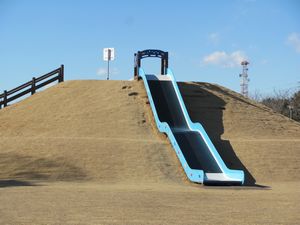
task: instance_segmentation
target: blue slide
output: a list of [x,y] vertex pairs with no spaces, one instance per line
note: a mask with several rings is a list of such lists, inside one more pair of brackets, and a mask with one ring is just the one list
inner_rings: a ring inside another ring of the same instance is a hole
[[244,172],[240,170],[232,170],[227,167],[205,131],[201,124],[192,122],[187,111],[173,74],[169,68],[165,68],[165,75],[147,75],[142,68],[137,67],[138,74],[143,80],[149,100],[157,126],[160,132],[166,133],[176,153],[187,176],[192,182],[216,185],[242,185],[244,182]]

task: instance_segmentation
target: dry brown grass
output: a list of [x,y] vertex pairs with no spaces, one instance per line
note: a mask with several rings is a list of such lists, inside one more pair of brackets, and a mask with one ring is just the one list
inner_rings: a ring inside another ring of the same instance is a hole
[[0,111],[0,224],[201,224],[296,224],[300,221],[299,212],[300,195],[299,191],[300,165],[300,124],[273,112],[264,106],[252,102],[231,91],[219,86],[203,83],[180,83],[180,88],[192,119],[203,124],[229,167],[246,170],[247,185],[259,184],[268,186],[272,189],[250,188],[208,188],[188,182],[170,145],[164,135],[157,132],[142,82],[132,81],[70,81],[60,84]]

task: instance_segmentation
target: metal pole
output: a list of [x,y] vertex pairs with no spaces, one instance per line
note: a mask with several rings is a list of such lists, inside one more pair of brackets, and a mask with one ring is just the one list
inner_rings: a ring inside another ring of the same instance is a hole
[[109,80],[109,61],[111,60],[108,60],[107,73],[107,80]]
[[138,78],[138,74],[137,61],[137,53],[134,53],[134,79],[137,79]]
[[290,119],[294,119],[292,118],[293,116],[293,109],[294,107],[290,105],[288,105],[289,113],[289,115]]

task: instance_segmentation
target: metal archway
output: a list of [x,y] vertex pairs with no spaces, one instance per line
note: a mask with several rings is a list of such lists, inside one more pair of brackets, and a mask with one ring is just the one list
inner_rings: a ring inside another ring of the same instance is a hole
[[168,66],[168,52],[160,51],[162,50],[152,49],[146,49],[148,50],[138,51],[138,52],[134,54],[134,78],[137,79],[138,79],[139,75],[139,69],[141,66],[141,59],[149,57],[156,57],[161,58],[161,74],[164,75],[166,74]]

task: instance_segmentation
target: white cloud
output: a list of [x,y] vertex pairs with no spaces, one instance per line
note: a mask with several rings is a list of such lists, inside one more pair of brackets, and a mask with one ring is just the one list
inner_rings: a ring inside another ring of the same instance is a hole
[[99,68],[97,71],[97,75],[103,76],[107,74],[107,69],[105,68]]
[[208,39],[212,44],[217,45],[220,41],[220,35],[217,33],[211,33],[208,35]]
[[300,34],[298,33],[292,33],[288,36],[287,41],[287,43],[292,46],[295,50],[296,52],[300,53]]
[[241,51],[235,51],[231,53],[227,53],[224,51],[218,51],[214,52],[209,55],[205,56],[202,60],[202,64],[207,65],[216,65],[218,66],[230,68],[240,66],[240,64],[242,61],[247,59],[246,55]]
[[[107,74],[107,67],[100,67],[99,69],[98,67],[97,74],[97,75],[102,76],[106,76]],[[119,70],[117,68],[113,67],[111,68],[110,69],[110,75],[117,75],[119,74]]]

